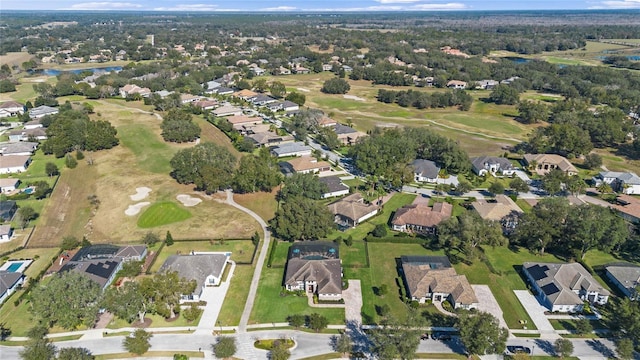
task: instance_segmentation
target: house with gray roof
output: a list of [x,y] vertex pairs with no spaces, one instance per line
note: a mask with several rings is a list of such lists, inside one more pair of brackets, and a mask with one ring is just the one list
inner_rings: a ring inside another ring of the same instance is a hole
[[440,170],[440,167],[437,166],[436,163],[430,160],[421,159],[417,159],[412,162],[412,164],[414,171],[414,181],[418,182],[437,183]]
[[424,303],[428,300],[435,302],[440,302],[449,301],[455,309],[470,309],[477,308],[479,303],[474,291],[467,279],[465,275],[458,275],[446,256],[402,256],[400,260],[401,266],[401,271],[407,292],[407,296],[414,301]]
[[279,145],[271,149],[271,152],[278,158],[282,157],[295,156],[310,156],[312,151],[310,147],[301,142],[295,142],[291,143],[287,143]]
[[189,280],[195,280],[197,284],[193,294],[182,294],[180,298],[184,301],[199,301],[205,287],[214,286],[218,286],[222,280],[225,269],[230,257],[231,253],[211,252],[194,252],[188,255],[173,255],[166,259],[159,272],[170,271],[176,271],[179,277]]
[[25,275],[19,272],[13,272],[1,270],[0,273],[0,304],[2,303],[25,282]]
[[378,205],[366,202],[360,193],[354,193],[332,203],[328,205],[329,210],[334,214],[334,222],[342,228],[349,228],[354,227],[378,214],[381,209]]
[[326,185],[326,192],[323,193],[321,197],[324,199],[325,198],[335,197],[349,194],[349,187],[343,183],[341,179],[337,176],[328,176],[324,177],[320,177],[319,181],[325,185]]
[[284,282],[285,288],[289,291],[304,291],[311,294],[317,294],[319,300],[330,301],[338,301],[342,299],[342,268],[337,246],[331,242],[314,241],[308,242],[297,243],[291,246],[286,267]]
[[29,156],[34,154],[32,153],[36,150],[39,143],[35,142],[21,141],[23,142],[16,142],[12,143],[10,142],[4,143],[0,143],[0,154],[3,156]]
[[483,176],[488,173],[495,176],[495,175],[500,174],[507,176],[513,175],[515,173],[516,169],[508,159],[503,157],[482,156],[480,157],[476,157],[471,159],[472,167],[474,172],[479,176]]
[[552,312],[578,312],[582,310],[584,302],[587,301],[592,304],[605,305],[608,301],[610,292],[606,289],[579,263],[543,263],[527,262],[522,265],[522,270],[537,295],[538,300]]
[[632,300],[636,300],[640,299],[640,267],[632,265],[613,265],[605,267],[607,276],[616,287],[626,296]]
[[592,182],[596,187],[604,183],[609,184],[614,191],[623,193],[629,195],[635,195],[640,194],[640,177],[632,172],[624,172],[604,171],[593,177]]
[[9,142],[15,142],[28,141],[32,139],[39,140],[46,140],[47,138],[46,130],[43,128],[32,128],[30,129],[25,129],[13,130],[9,132]]
[[33,108],[29,110],[29,115],[31,119],[41,118],[45,116],[58,114],[59,110],[56,108],[51,107],[44,105]]

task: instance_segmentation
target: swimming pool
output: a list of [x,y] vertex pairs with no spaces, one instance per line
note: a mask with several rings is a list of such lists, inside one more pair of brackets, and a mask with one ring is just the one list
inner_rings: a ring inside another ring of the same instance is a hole
[[22,191],[26,194],[32,194],[34,192],[34,188],[32,187],[28,187],[30,188],[26,188]]
[[20,267],[22,267],[23,263],[24,262],[13,262],[7,267],[6,271],[11,272],[17,272]]

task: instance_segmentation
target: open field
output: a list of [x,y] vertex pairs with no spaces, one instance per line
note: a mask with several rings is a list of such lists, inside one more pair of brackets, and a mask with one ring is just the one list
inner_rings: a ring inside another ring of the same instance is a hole
[[[153,190],[143,201],[154,202],[174,201],[178,193],[201,197],[204,201],[189,210],[193,216],[180,222],[153,228],[163,234],[169,229],[175,238],[248,238],[259,229],[258,224],[246,214],[234,208],[219,202],[216,197],[194,192],[192,185],[181,185],[169,176],[169,161],[175,152],[193,145],[166,143],[161,138],[160,122],[156,117],[139,111],[143,107],[140,103],[109,100],[105,101],[93,101],[96,113],[93,117],[107,119],[118,129],[118,136],[122,138],[121,144],[113,149],[85,154],[87,158],[95,160],[93,166],[81,161],[76,169],[64,171],[50,201],[43,211],[43,218],[33,237],[33,246],[48,246],[57,244],[63,236],[73,235],[79,238],[86,235],[91,242],[135,242],[147,231],[137,226],[138,216],[128,216],[123,212],[134,203],[129,197],[137,187],[145,186]],[[94,193],[100,201],[98,210],[92,208],[86,197]]]
[[27,61],[34,57],[34,55],[32,55],[27,52],[8,52],[5,54],[0,56],[0,64],[6,64],[13,68],[14,64],[20,68],[22,63]]
[[194,122],[199,125],[202,131],[201,134],[201,140],[204,142],[212,142],[225,147],[237,158],[240,158],[241,156],[240,152],[235,148],[228,137],[214,125],[204,120],[202,116],[193,116]]
[[234,201],[239,204],[253,211],[261,217],[265,221],[271,220],[275,215],[278,205],[276,198],[279,188],[274,188],[272,192],[260,192],[244,194],[234,194]]
[[250,262],[255,247],[250,240],[226,240],[221,243],[220,241],[175,241],[173,245],[169,246],[164,246],[162,250],[157,256],[156,260],[150,270],[152,272],[157,272],[168,257],[172,255],[181,254],[188,254],[192,251],[199,252],[232,252],[231,259],[237,262]]
[[138,219],[137,225],[142,228],[151,228],[183,221],[191,217],[192,215],[189,211],[172,202],[164,201],[166,202],[159,202],[146,209]]
[[238,325],[247,299],[254,270],[254,265],[237,265],[228,291],[225,297],[218,319],[220,325],[225,326],[234,326]]

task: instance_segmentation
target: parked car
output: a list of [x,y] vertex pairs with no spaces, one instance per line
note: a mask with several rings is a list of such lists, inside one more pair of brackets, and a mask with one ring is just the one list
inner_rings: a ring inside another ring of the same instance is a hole
[[446,333],[441,333],[435,332],[431,335],[432,339],[436,340],[447,341],[452,340],[453,337],[451,335]]
[[429,338],[429,334],[425,333],[421,335],[420,338],[422,340],[428,340]]
[[509,353],[516,354],[531,354],[531,348],[523,346],[507,346],[507,350]]

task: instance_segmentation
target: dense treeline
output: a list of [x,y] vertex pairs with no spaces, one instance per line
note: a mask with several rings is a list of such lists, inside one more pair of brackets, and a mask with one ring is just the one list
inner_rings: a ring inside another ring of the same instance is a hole
[[473,101],[473,97],[463,90],[454,90],[450,91],[429,93],[411,90],[403,91],[398,91],[379,89],[377,97],[378,101],[386,103],[396,103],[403,107],[407,107],[411,106],[419,109],[432,108],[441,108],[454,106],[458,106],[461,110],[465,111],[469,110]]
[[195,123],[193,121],[191,113],[178,109],[172,109],[164,117],[161,125],[162,135],[165,141],[181,143],[186,142],[190,142],[198,139],[201,133],[201,128]]
[[364,173],[382,178],[394,186],[398,186],[412,181],[413,173],[410,163],[416,159],[426,159],[434,161],[445,170],[451,173],[459,173],[467,171],[470,167],[468,156],[454,141],[423,128],[408,128],[400,130],[396,129],[386,130],[375,129],[370,136],[360,141],[350,149],[349,154],[353,159],[357,168]]

